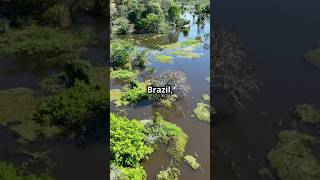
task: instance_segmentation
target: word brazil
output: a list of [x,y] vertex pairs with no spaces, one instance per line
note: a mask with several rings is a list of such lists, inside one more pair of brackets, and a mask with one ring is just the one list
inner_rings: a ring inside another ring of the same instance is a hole
[[150,94],[171,94],[173,93],[171,87],[172,86],[158,87],[147,86],[147,93]]

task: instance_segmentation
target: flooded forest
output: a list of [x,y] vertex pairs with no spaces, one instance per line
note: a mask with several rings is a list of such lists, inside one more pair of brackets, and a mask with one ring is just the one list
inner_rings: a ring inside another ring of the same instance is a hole
[[[111,27],[110,60],[110,173],[110,179],[135,179],[139,180],[150,179],[182,179],[186,180],[201,179],[210,179],[210,90],[210,3],[206,0],[197,1],[151,0],[131,0],[125,1],[115,0],[110,3]],[[149,94],[145,91],[147,86],[159,87],[171,86],[174,94]]]

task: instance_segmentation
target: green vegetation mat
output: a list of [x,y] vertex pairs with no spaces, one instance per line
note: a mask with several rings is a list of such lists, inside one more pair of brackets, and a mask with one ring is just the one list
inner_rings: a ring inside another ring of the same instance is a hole
[[311,180],[320,179],[320,162],[312,153],[310,146],[320,142],[317,138],[292,130],[290,131],[281,131],[278,136],[279,137],[279,141],[275,148],[271,150],[267,157],[270,162],[272,167],[275,168],[281,180],[301,180],[299,179],[307,180]]

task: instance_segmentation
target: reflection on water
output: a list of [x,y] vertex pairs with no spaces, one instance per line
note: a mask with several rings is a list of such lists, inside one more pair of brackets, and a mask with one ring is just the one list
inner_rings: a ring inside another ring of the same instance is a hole
[[[234,0],[215,1],[215,19],[218,24],[228,26],[237,30],[245,38],[246,46],[248,50],[248,61],[255,66],[258,74],[258,80],[264,84],[260,93],[254,94],[252,99],[245,102],[246,110],[223,116],[220,122],[213,127],[213,142],[215,142],[216,152],[214,160],[214,179],[239,179],[243,180],[254,179],[258,179],[258,170],[262,168],[272,169],[265,157],[276,144],[278,132],[284,129],[292,129],[292,124],[294,120],[291,116],[292,110],[297,103],[308,103],[319,105],[320,99],[320,86],[319,79],[320,71],[314,68],[310,65],[304,62],[303,55],[310,50],[314,49],[315,42],[320,38],[320,26],[319,22],[320,12],[316,9],[320,6],[320,1],[312,0],[307,2],[299,0],[283,1],[272,0],[264,1],[244,0],[240,1]],[[236,177],[231,167],[233,163],[234,167],[240,167],[240,178]],[[215,98],[223,100],[217,92]],[[227,108],[225,104],[216,103],[220,106]]]

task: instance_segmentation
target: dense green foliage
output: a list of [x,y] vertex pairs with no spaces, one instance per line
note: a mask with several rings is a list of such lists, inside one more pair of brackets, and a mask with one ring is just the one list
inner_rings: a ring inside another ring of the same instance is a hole
[[320,124],[320,110],[315,108],[314,106],[306,104],[300,104],[302,105],[297,105],[294,112],[295,116],[298,118],[299,122],[303,123]]
[[131,64],[135,51],[133,44],[127,41],[122,41],[116,40],[118,41],[113,41],[111,42],[111,46],[110,53],[111,51],[110,60],[113,66],[127,69],[131,69],[132,68]]
[[0,35],[0,53],[5,56],[13,57],[22,56],[35,55],[46,58],[53,57],[63,54],[69,54],[76,53],[77,54],[83,50],[85,44],[90,40],[88,35],[86,35],[89,31],[83,31],[78,34],[74,33],[66,32],[61,30],[38,26],[30,26],[20,30],[14,30],[4,33]]
[[[114,0],[111,4],[111,16],[113,29],[113,33],[120,34],[126,34],[131,32],[129,27],[134,27],[134,31],[138,33],[152,33],[161,32],[166,30],[169,24],[176,22],[180,20],[181,10],[180,12],[181,5],[178,5],[175,1],[171,0],[159,0],[161,1],[149,0],[145,1],[139,0],[130,0],[126,1],[120,0]],[[118,23],[123,21],[123,24]]]
[[273,168],[275,168],[277,172],[279,177],[283,180],[300,180],[302,179],[307,180],[311,180],[320,179],[320,162],[317,158],[312,155],[312,151],[309,147],[310,145],[314,145],[320,141],[316,138],[305,134],[300,133],[296,131],[281,131],[278,136],[279,136],[279,141],[276,147],[269,153],[267,157],[271,164]]
[[99,117],[99,114],[103,114],[103,111],[107,110],[108,102],[108,98],[106,94],[103,89],[97,91],[82,81],[76,80],[74,86],[60,94],[55,95],[50,98],[46,100],[41,102],[36,109],[35,119],[40,123],[44,125],[54,125],[59,126],[65,130],[65,133],[69,134],[73,137],[76,135],[80,135],[86,132],[87,127],[91,120],[95,117]]
[[65,72],[67,76],[69,86],[73,86],[76,80],[81,80],[87,83],[88,85],[90,82],[90,75],[91,65],[88,61],[84,60],[75,60],[71,61],[68,61],[65,67]]
[[155,113],[155,116],[153,120],[154,123],[151,127],[147,128],[146,133],[150,139],[153,139],[149,143],[157,145],[155,144],[159,143],[163,143],[168,145],[168,149],[167,150],[170,155],[174,158],[178,160],[182,158],[185,151],[185,147],[188,141],[188,137],[182,129],[176,125],[170,122],[164,120],[162,116],[158,113]]
[[28,175],[24,175],[21,170],[19,170],[12,165],[12,164],[4,162],[0,162],[0,179],[3,180],[54,180],[49,175],[45,174],[38,176],[32,174]]
[[157,174],[157,180],[178,180],[178,178],[180,174],[180,170],[175,167],[169,167],[165,170],[161,171]]
[[66,27],[70,25],[71,23],[70,14],[67,7],[63,5],[55,5],[51,7],[42,15],[42,17],[41,18],[43,23],[55,27]]
[[149,94],[147,94],[146,87],[149,84],[146,82],[142,83],[140,82],[134,81],[134,84],[132,84],[124,88],[123,99],[131,103],[137,103],[143,100],[148,100],[149,98]]
[[135,167],[116,167],[112,165],[111,166],[110,180],[128,180],[126,179],[133,180],[146,180],[147,176],[146,172],[145,171],[142,166],[139,165]]
[[130,120],[124,117],[119,116],[112,113],[110,115],[110,144],[111,158],[111,162],[118,166],[127,167],[134,167],[138,166],[140,161],[153,151],[153,149],[145,144],[146,139],[146,135],[144,133],[145,130],[142,124],[136,120]]

